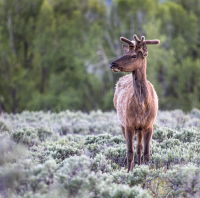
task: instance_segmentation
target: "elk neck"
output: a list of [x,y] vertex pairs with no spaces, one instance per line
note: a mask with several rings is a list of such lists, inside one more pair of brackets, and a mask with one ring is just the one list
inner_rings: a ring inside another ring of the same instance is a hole
[[147,86],[146,71],[146,57],[145,59],[144,57],[142,66],[141,68],[136,70],[132,72],[133,84],[133,89],[135,93],[135,95],[140,105],[141,104],[142,106],[142,103],[146,103],[146,102],[148,98],[148,90]]

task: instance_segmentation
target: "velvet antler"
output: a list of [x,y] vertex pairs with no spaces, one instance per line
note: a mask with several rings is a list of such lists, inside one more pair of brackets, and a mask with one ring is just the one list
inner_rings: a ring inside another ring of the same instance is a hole
[[123,37],[120,37],[120,40],[126,43],[131,47],[134,47],[134,43],[128,39]]
[[134,34],[133,38],[135,39],[136,43],[136,47],[141,48],[142,47],[144,43],[148,45],[149,44],[158,44],[161,42],[158,40],[145,40],[145,38],[146,37],[142,36],[140,41],[139,39],[136,34],[135,36]]

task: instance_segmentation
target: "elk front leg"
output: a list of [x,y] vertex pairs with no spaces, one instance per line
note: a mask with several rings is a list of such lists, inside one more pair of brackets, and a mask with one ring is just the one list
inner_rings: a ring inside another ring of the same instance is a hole
[[134,149],[133,145],[134,135],[134,131],[129,129],[130,128],[126,128],[125,133],[126,140],[127,150],[127,161],[128,171],[126,172],[132,171],[134,164]]
[[150,155],[150,143],[152,138],[153,130],[153,125],[152,127],[148,129],[148,130],[144,132],[144,136],[143,140],[144,146],[144,155],[143,153],[144,163],[147,165],[149,165]]
[[141,161],[142,151],[143,146],[142,143],[143,135],[143,131],[139,130],[137,132],[137,149],[138,161],[138,165],[141,165]]

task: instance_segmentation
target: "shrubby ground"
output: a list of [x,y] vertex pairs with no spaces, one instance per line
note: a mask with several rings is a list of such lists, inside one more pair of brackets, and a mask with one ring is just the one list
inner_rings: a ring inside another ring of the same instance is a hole
[[[0,197],[19,198],[55,198],[59,197],[108,198],[122,198],[135,197],[139,198],[156,197],[200,197],[200,147],[199,143],[200,139],[200,110],[194,109],[186,114],[180,110],[168,111],[160,111],[155,122],[153,138],[151,144],[151,153],[150,166],[141,165],[134,168],[133,172],[127,174],[126,165],[126,144],[115,112],[109,112],[93,111],[88,114],[80,112],[63,111],[59,113],[45,112],[31,112],[25,111],[20,114],[0,114]],[[137,164],[137,157],[135,157],[135,164]]]

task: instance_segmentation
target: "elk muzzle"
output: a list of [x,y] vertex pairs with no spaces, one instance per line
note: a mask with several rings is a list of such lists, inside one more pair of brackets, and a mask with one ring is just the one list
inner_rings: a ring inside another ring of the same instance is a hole
[[114,72],[118,72],[121,71],[120,67],[118,67],[118,65],[114,62],[113,61],[110,65],[110,67]]

